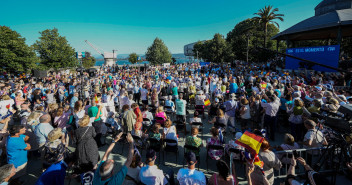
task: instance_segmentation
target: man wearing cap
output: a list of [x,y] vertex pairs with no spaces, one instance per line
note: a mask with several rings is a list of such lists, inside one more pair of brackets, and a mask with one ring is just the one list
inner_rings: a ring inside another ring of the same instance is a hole
[[132,136],[128,133],[126,137],[129,144],[130,143],[128,156],[126,161],[122,168],[116,173],[114,175],[114,160],[110,159],[108,159],[109,155],[114,147],[116,142],[119,141],[122,135],[122,131],[112,142],[106,151],[100,164],[95,172],[93,182],[94,185],[121,185],[123,182],[126,176],[128,170],[127,166],[131,165],[134,152],[134,142]]
[[151,149],[152,150],[148,150],[146,154],[146,166],[141,168],[139,175],[141,182],[147,185],[164,185],[168,183],[168,181],[164,175],[162,170],[158,169],[158,168],[155,164],[156,157],[156,153],[155,151]]
[[[303,147],[308,149],[310,148],[314,148],[321,147],[328,144],[322,132],[316,129],[316,123],[312,120],[306,120],[304,123],[305,128],[308,130],[304,137],[303,142]],[[310,165],[312,161],[312,157],[313,153],[314,155],[319,153],[319,150],[314,150],[316,151],[309,151],[307,154],[307,161]]]
[[196,155],[192,152],[188,152],[186,155],[187,165],[188,163],[188,168],[186,169],[180,169],[178,172],[177,176],[177,180],[178,180],[180,185],[205,185],[206,183],[206,179],[204,173],[196,170],[195,167],[197,163]]

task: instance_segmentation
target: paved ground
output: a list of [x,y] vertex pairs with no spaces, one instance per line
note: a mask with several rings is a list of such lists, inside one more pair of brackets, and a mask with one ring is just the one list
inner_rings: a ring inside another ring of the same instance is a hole
[[[163,158],[161,153],[161,159],[159,158],[157,159],[158,166],[161,170],[167,171],[171,169],[177,174],[178,170],[183,167],[184,136],[181,132],[179,142],[179,147],[178,160],[176,164],[176,154],[172,153],[169,153]],[[40,160],[36,159],[31,159],[28,164],[28,175],[20,179],[26,182],[23,184],[30,185],[35,184],[38,177],[41,173],[41,165]],[[123,155],[118,154],[122,152],[122,144],[118,143],[111,154],[110,158],[115,160],[117,165],[115,171],[120,169],[125,162],[128,150],[128,144],[124,145]],[[216,161],[208,160],[209,166],[209,171],[207,171],[206,158],[206,149],[205,147],[201,149],[200,158],[200,171],[204,172],[208,178],[216,171]],[[288,128],[280,127],[277,133],[275,142],[272,141],[270,142],[272,146],[277,146],[283,142],[283,137],[284,133],[289,132]],[[206,146],[205,141],[212,136],[210,136],[209,131],[212,126],[211,124],[208,124],[208,120],[204,118],[203,122],[204,126],[204,133],[203,137],[199,134],[202,138],[204,146]],[[244,165],[240,164],[236,164],[236,169],[237,175],[241,181],[242,180],[244,181],[240,184],[246,184],[244,172]],[[347,180],[343,177],[338,177],[338,184],[351,184],[351,182]],[[67,179],[65,182],[65,185],[77,185],[80,183],[74,179],[71,180]],[[99,153],[102,158],[108,146],[107,144],[106,146],[99,148]],[[227,141],[235,137],[233,134],[228,132],[225,136],[226,140]],[[142,161],[145,161],[145,151],[142,151]],[[107,137],[105,141],[109,144],[111,141],[111,137]],[[193,111],[190,109],[190,115],[193,115]],[[190,131],[190,127],[188,125],[187,130]],[[74,148],[70,147],[73,152]],[[275,184],[279,184],[277,180]],[[165,160],[165,166],[163,163]],[[207,118],[207,112],[206,115]]]

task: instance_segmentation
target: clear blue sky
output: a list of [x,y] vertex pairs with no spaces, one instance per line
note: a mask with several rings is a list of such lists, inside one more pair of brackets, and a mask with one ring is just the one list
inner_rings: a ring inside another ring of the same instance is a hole
[[272,5],[279,8],[279,12],[285,14],[285,21],[280,23],[280,30],[283,30],[301,21],[314,15],[314,7],[322,0],[203,0],[84,0],[1,0],[0,25],[6,25],[18,32],[27,39],[27,43],[31,45],[38,39],[40,31],[50,28],[58,28],[61,35],[66,37],[71,45],[78,51],[91,51],[94,55],[96,52],[85,44],[84,40],[87,40],[104,50],[112,52],[112,49],[117,49],[119,54],[127,54],[133,52],[144,54],[147,48],[153,41],[157,37],[161,38],[172,53],[183,53],[183,46],[194,41],[211,39],[215,33],[227,34],[239,22],[247,18],[253,17],[253,14],[266,5]]

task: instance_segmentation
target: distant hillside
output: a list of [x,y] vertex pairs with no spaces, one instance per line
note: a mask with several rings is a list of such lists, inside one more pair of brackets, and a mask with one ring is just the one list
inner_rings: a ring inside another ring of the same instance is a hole
[[[179,53],[177,54],[172,54],[172,57],[177,58],[186,58],[186,57],[183,53]],[[129,55],[130,54],[118,54],[117,57],[117,59],[127,59]],[[103,59],[104,59],[102,55],[101,55],[96,54],[92,56],[95,57],[97,61],[103,61]],[[145,54],[138,54],[140,57],[145,58]]]
[[186,58],[186,56],[182,53],[178,53],[180,54],[172,54],[172,57],[177,58]]

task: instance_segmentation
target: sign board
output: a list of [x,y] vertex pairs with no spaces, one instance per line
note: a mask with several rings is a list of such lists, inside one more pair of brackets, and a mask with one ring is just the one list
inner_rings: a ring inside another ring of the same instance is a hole
[[[307,47],[297,48],[289,48],[286,50],[286,54],[309,60],[315,62],[329,66],[337,68],[338,66],[339,57],[340,49],[340,45],[332,45],[328,46]],[[305,68],[309,70],[312,70],[328,72],[335,72],[335,70],[316,65],[301,61],[301,60],[296,59],[286,56],[286,69],[293,70],[295,70],[299,68]]]
[[205,66],[210,65],[210,62],[200,62],[200,66]]
[[170,63],[163,63],[163,67],[170,67]]

